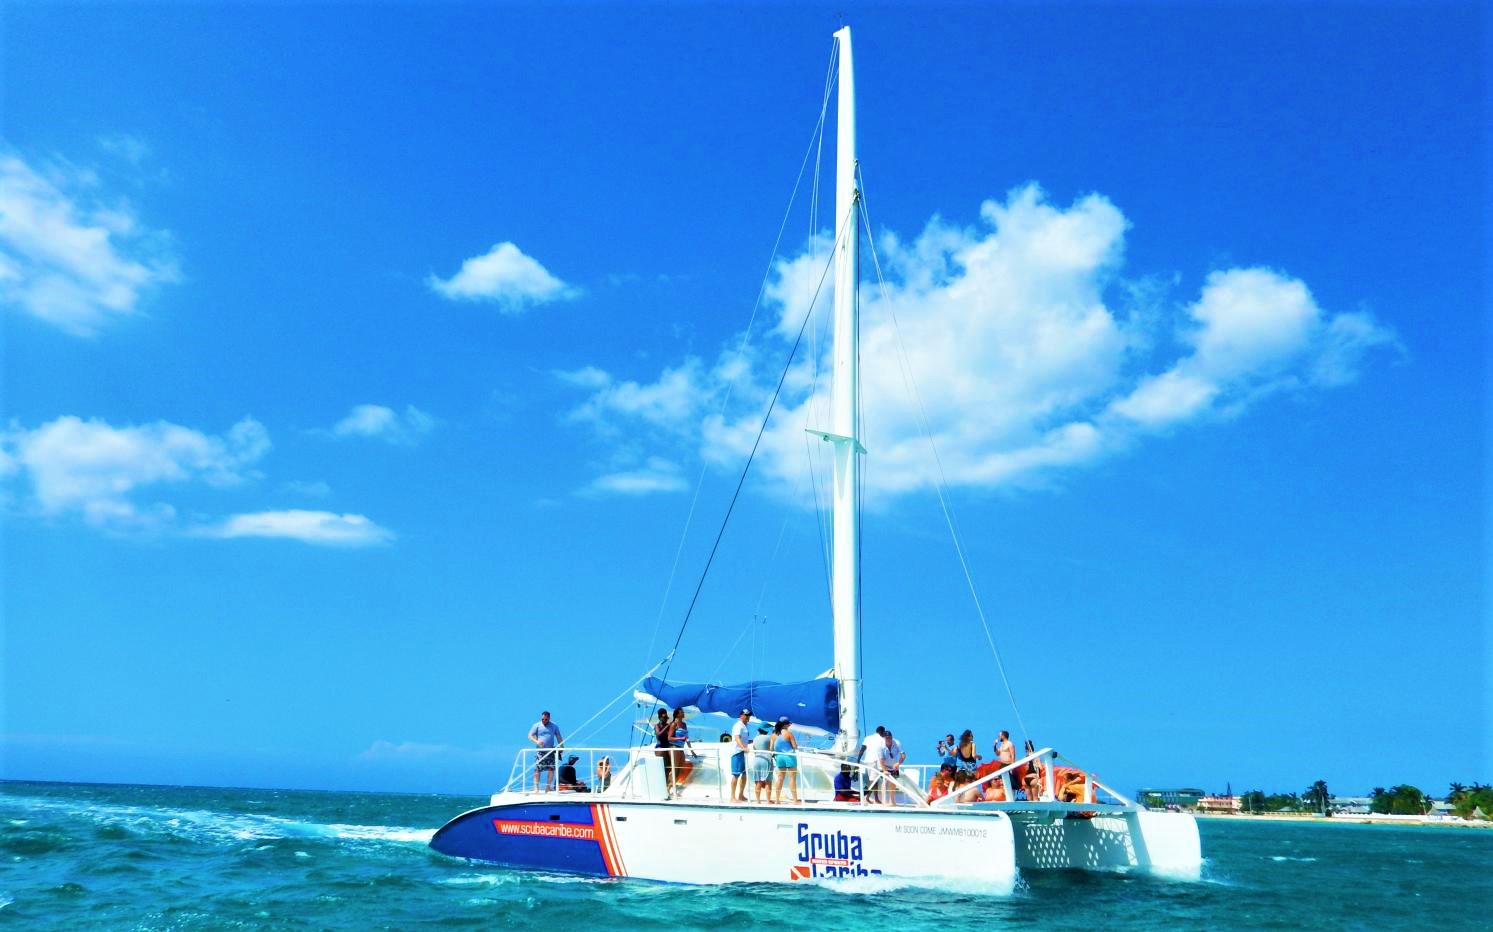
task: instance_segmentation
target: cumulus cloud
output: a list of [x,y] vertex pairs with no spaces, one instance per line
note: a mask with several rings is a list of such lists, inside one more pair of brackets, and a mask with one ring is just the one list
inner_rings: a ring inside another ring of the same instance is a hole
[[77,336],[90,336],[109,321],[135,312],[143,296],[158,285],[176,280],[177,272],[167,233],[144,227],[124,201],[106,202],[99,193],[97,175],[65,166],[40,170],[13,153],[0,151],[0,303],[38,318]]
[[532,306],[575,297],[581,292],[551,274],[541,263],[524,253],[511,241],[495,244],[486,254],[466,259],[455,274],[446,279],[431,275],[427,280],[428,285],[439,294],[451,300],[484,301],[495,303],[502,313],[518,313]]
[[637,468],[613,472],[597,477],[583,491],[595,494],[617,494],[634,496],[660,492],[684,491],[688,485],[680,474],[677,464],[662,457],[652,456]]
[[[877,239],[887,290],[862,285],[861,362],[864,442],[871,455],[865,479],[872,490],[891,496],[929,484],[940,473],[952,484],[986,488],[1042,481],[1051,474],[1112,455],[1156,431],[1239,414],[1274,392],[1320,390],[1356,380],[1371,351],[1398,345],[1394,333],[1365,313],[1332,314],[1319,307],[1305,283],[1273,268],[1234,268],[1210,272],[1195,300],[1171,307],[1161,278],[1123,276],[1127,219],[1110,200],[1094,193],[1060,207],[1030,184],[981,205],[979,224],[965,229],[935,218],[909,242],[889,233]],[[568,415],[610,438],[625,430],[646,439],[657,457],[700,456],[723,467],[738,467],[753,440],[786,354],[821,281],[829,244],[823,236],[776,264],[765,296],[776,315],[769,336],[744,354],[736,354],[734,338],[713,362],[691,357],[668,365],[655,376],[632,381],[591,366],[556,375],[588,394]],[[828,348],[811,340],[793,364],[759,454],[759,469],[781,490],[797,486],[819,450],[804,428],[829,429]],[[643,493],[648,483],[607,485],[604,476],[591,486],[595,492]],[[721,414],[716,399],[733,384],[739,410]],[[825,281],[816,314],[829,305],[831,284]],[[933,464],[925,430],[937,444],[939,464]]]
[[412,444],[435,427],[435,420],[428,414],[412,405],[407,405],[402,413],[391,408],[373,404],[355,405],[346,416],[324,433],[334,438],[370,438],[396,444]]
[[136,492],[149,487],[198,482],[217,487],[233,486],[257,475],[250,469],[271,447],[267,430],[257,421],[246,417],[219,437],[163,421],[137,426],[114,427],[101,420],[64,415],[31,431],[13,426],[0,435],[0,447],[8,464],[4,472],[29,482],[32,504],[44,516],[78,515],[88,524],[109,530],[158,526],[175,516],[175,508],[163,502],[139,503]]
[[392,542],[395,537],[392,531],[382,527],[361,514],[337,514],[325,511],[283,510],[233,515],[219,524],[197,531],[202,536],[228,539],[249,537],[290,539],[317,545],[352,547],[370,546]]

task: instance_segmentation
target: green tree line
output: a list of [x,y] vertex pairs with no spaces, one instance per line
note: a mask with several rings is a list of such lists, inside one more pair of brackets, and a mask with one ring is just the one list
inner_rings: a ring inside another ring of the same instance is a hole
[[[1331,797],[1326,782],[1318,779],[1302,793],[1279,793],[1267,794],[1259,790],[1250,790],[1241,795],[1241,808],[1246,812],[1266,813],[1275,812],[1317,812],[1328,816],[1332,814]],[[1370,794],[1370,812],[1382,814],[1424,815],[1432,810],[1432,799],[1416,786],[1401,783],[1390,788],[1374,787]],[[1462,818],[1493,819],[1493,787],[1475,782],[1470,785],[1452,782],[1446,797],[1455,815]]]

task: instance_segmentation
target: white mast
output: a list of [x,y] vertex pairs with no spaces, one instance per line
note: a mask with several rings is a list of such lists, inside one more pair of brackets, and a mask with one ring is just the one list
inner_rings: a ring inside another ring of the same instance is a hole
[[859,588],[858,545],[860,509],[860,483],[858,455],[865,452],[858,438],[858,264],[859,194],[856,185],[854,85],[850,30],[847,25],[836,32],[839,49],[835,222],[836,240],[834,291],[832,405],[831,433],[824,438],[834,443],[832,602],[835,674],[840,681],[841,726],[835,749],[842,754],[854,753],[860,742]]

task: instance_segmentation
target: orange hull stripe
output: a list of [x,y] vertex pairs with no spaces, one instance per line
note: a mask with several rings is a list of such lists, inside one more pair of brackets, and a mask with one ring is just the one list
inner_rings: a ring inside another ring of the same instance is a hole
[[605,867],[609,876],[616,876],[617,872],[611,857],[609,846],[607,842],[603,816],[601,811],[603,807],[599,805],[591,805],[594,826],[596,830],[595,835]]

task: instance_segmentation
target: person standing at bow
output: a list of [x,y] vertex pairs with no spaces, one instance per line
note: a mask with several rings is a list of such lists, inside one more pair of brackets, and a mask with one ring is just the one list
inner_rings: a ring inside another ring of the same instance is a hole
[[540,720],[531,727],[528,737],[538,750],[534,771],[535,788],[542,793],[554,788],[555,768],[557,763],[558,749],[564,743],[559,727],[551,721],[551,713],[547,710],[542,712]]

